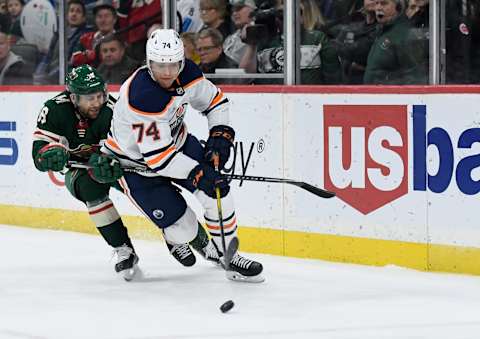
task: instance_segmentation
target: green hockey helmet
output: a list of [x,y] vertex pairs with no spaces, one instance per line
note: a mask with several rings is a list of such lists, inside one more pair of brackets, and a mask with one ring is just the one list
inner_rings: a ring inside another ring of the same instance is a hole
[[67,75],[66,78],[66,87],[69,92],[73,94],[79,95],[90,94],[98,92],[106,92],[105,82],[100,75],[94,68],[89,65],[85,64],[72,69]]

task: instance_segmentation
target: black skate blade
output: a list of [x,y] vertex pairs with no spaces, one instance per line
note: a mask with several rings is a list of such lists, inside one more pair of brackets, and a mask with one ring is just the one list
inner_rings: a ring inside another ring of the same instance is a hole
[[239,246],[239,241],[237,237],[234,237],[230,242],[226,251],[224,258],[225,270],[228,271],[230,270],[230,263],[233,257],[238,250]]

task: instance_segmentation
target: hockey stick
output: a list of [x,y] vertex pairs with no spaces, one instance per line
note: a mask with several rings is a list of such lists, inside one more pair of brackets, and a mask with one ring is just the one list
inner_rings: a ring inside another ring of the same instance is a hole
[[[220,188],[216,185],[215,189],[217,205],[218,215],[221,234],[222,248],[224,256],[224,265],[225,271],[230,271],[230,262],[233,256],[238,249],[239,242],[237,237],[235,237],[231,240],[227,249],[225,237],[225,234],[223,218],[223,213],[221,201],[221,195]],[[218,167],[219,163],[219,156],[216,154],[214,154],[214,160],[215,169],[218,173],[219,171]]]
[[[224,227],[223,218],[223,214],[221,202],[220,188],[216,187],[215,189],[217,206],[218,216],[221,234],[222,248],[224,255],[226,254],[226,245]],[[225,269],[228,270],[229,268],[229,261],[225,261]]]
[[[296,186],[305,190],[319,197],[328,199],[336,196],[336,193],[331,191],[325,190],[304,182],[281,178],[277,178],[245,175],[225,174],[225,176],[229,179],[244,181],[268,182],[273,183],[281,183],[290,184]],[[87,164],[73,161],[69,161],[66,167],[75,168],[80,168],[87,169],[92,167]],[[147,173],[152,172],[147,169],[130,167],[124,167],[122,168],[125,172],[140,173]]]
[[234,180],[249,181],[266,182],[277,183],[282,183],[294,185],[307,191],[317,196],[324,198],[331,198],[336,196],[336,193],[331,191],[325,190],[314,186],[307,183],[288,179],[280,178],[263,177],[257,176],[243,175],[239,175],[231,174],[226,176]]

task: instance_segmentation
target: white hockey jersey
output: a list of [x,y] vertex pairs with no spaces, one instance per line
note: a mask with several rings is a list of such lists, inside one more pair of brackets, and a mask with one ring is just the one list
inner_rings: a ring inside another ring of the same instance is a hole
[[187,138],[187,128],[184,121],[187,106],[190,105],[207,117],[209,128],[218,125],[229,125],[229,102],[221,90],[204,77],[197,65],[187,59],[184,68],[170,89],[164,89],[152,79],[146,66],[140,68],[121,86],[118,100],[114,108],[113,117],[109,134],[102,151],[116,156],[123,166],[148,167],[156,173],[151,175],[156,175],[175,178],[186,178],[198,162],[179,151]]
[[204,24],[200,16],[200,10],[199,6],[200,2],[199,0],[177,0],[176,6],[179,13],[182,19],[182,32],[193,32],[195,33],[200,31]]

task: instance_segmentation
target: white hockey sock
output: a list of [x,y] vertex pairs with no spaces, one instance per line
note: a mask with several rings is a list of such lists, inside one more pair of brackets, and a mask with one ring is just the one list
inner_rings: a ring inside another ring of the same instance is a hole
[[[216,199],[211,198],[202,192],[195,194],[205,210],[205,214],[204,215],[207,229],[219,251],[223,253],[223,249],[221,237],[221,231],[218,210]],[[237,223],[233,200],[231,194],[229,194],[221,199],[223,219],[223,226],[225,237],[225,245],[227,248],[232,238],[237,236]]]

